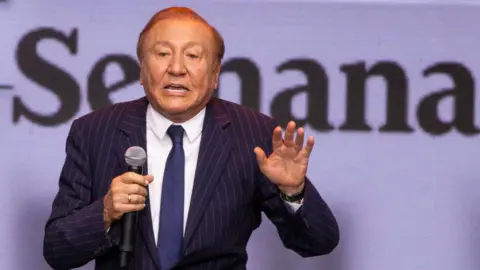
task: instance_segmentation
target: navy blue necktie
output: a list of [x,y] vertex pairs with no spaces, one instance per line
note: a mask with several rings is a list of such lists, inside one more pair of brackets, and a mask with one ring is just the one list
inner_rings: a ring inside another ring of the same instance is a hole
[[172,269],[180,260],[183,252],[183,225],[184,203],[184,183],[185,157],[183,147],[183,138],[184,130],[182,126],[173,125],[166,131],[172,140],[173,146],[167,159],[163,181],[162,190],[160,215],[159,230],[158,235],[157,250],[162,270]]

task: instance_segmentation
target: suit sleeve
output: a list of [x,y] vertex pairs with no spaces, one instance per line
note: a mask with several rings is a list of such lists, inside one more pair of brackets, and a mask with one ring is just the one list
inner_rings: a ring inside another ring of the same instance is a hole
[[[305,184],[305,190],[303,202],[298,210],[292,211],[281,197],[278,188],[272,183],[258,170],[260,205],[261,209],[277,228],[280,237],[285,247],[294,251],[303,257],[307,257],[323,255],[327,254],[333,251],[338,244],[339,240],[339,230],[337,222],[332,212],[315,187],[307,177]],[[270,136],[262,147],[268,156],[272,153],[272,141]]]
[[118,226],[113,226],[107,235],[103,221],[103,197],[92,201],[92,181],[86,142],[87,138],[82,136],[82,131],[77,119],[73,123],[68,135],[66,143],[66,158],[59,179],[59,189],[54,199],[51,214],[45,226],[45,231],[43,253],[48,264],[55,269],[69,269],[79,267],[108,251],[112,247],[118,245],[119,231]]

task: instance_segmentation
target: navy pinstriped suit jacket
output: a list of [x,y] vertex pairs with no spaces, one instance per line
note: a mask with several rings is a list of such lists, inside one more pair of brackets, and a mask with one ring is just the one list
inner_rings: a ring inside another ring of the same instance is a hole
[[[245,269],[247,259],[246,246],[251,234],[261,223],[261,211],[264,211],[277,228],[284,245],[304,257],[327,254],[335,248],[339,240],[339,233],[336,221],[329,208],[309,180],[307,180],[303,205],[296,214],[291,214],[280,197],[276,188],[260,173],[253,150],[255,146],[260,146],[269,155],[272,151],[271,135],[277,123],[269,117],[239,105],[219,99],[214,98],[208,103],[195,179],[184,239],[184,258],[176,269]],[[95,111],[74,121],[66,141],[66,157],[59,181],[59,190],[54,200],[51,215],[45,227],[44,258],[54,269],[69,269],[81,266],[94,259],[97,269],[118,269],[119,255],[117,247],[120,239],[120,223],[114,223],[107,234],[103,227],[103,197],[107,192],[112,179],[128,170],[123,156],[128,147],[137,145],[146,149],[146,109],[149,101],[144,97],[137,100],[118,104]],[[149,206],[147,202],[147,208],[139,213],[134,254],[128,269],[162,269],[156,253]]]

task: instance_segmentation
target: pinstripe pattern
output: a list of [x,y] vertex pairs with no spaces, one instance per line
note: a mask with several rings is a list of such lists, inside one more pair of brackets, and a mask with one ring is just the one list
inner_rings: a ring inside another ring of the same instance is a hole
[[[306,185],[304,204],[295,215],[289,213],[276,188],[259,171],[253,150],[255,146],[261,146],[269,155],[272,150],[271,135],[276,123],[269,117],[236,104],[213,98],[207,108],[189,214],[185,234],[184,258],[177,269],[244,269],[247,259],[246,246],[251,234],[261,223],[261,210],[274,223],[285,246],[305,257],[329,253],[338,244],[339,236],[337,224],[331,211],[308,179]],[[137,100],[118,104],[93,112],[74,121],[68,136],[66,146],[66,158],[59,181],[59,191],[54,200],[51,215],[45,227],[44,256],[49,264],[56,269],[68,269],[80,266],[91,260],[96,259],[96,269],[118,269],[118,249],[120,227],[118,223],[113,224],[107,235],[103,226],[103,199],[113,178],[127,170],[123,155],[128,147],[136,145],[146,148],[146,110],[148,102],[144,97]],[[134,256],[129,269],[160,269],[160,263],[156,255],[149,205],[147,199],[147,208],[139,213]]]

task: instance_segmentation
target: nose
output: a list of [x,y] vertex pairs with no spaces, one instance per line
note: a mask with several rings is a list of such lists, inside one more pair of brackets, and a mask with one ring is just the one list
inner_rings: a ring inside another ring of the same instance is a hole
[[182,57],[177,55],[177,56],[171,58],[168,69],[168,73],[175,76],[181,76],[185,74],[186,72],[186,70],[183,59]]

